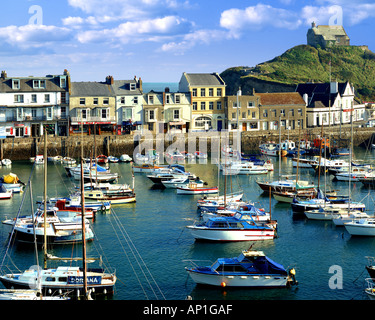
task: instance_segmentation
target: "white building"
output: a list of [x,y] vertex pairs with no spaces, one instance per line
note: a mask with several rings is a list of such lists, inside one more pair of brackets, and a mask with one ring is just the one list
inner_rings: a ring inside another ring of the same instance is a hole
[[134,77],[134,80],[114,80],[112,87],[114,91],[116,98],[117,125],[123,134],[128,134],[135,130],[140,129],[143,121],[143,113],[142,109],[143,99],[143,94],[142,81],[140,78]]
[[311,83],[299,84],[295,90],[301,94],[307,105],[307,127],[323,126],[333,126],[343,124],[349,124],[351,121],[351,116],[352,114],[353,123],[363,121],[365,117],[365,105],[356,103],[354,99],[355,95],[354,88],[349,82],[339,83],[335,81],[328,83]]
[[0,79],[0,137],[12,137],[39,136],[43,135],[43,129],[46,127],[48,134],[63,135],[67,135],[68,131],[68,120],[69,88],[70,78],[69,73],[65,70],[63,75],[48,75],[44,77],[8,77],[6,72],[2,71]]

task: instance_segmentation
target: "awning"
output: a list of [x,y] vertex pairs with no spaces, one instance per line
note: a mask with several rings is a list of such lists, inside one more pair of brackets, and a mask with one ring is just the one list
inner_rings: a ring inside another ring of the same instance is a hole
[[186,123],[182,121],[179,122],[169,122],[169,125],[183,125]]

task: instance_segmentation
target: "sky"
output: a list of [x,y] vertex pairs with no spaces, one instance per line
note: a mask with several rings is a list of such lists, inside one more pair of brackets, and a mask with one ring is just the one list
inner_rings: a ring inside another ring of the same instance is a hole
[[44,76],[48,74],[62,74],[65,69],[69,70],[72,81],[104,81],[106,76],[111,75],[117,80],[130,80],[136,76],[142,78],[143,82],[179,82],[183,73],[220,73],[230,67],[243,66],[251,67],[280,55],[293,46],[306,44],[306,34],[313,20],[318,25],[336,24],[343,25],[353,45],[368,45],[370,50],[375,51],[375,1],[367,0],[186,0],[19,0],[8,1],[1,0],[0,39],[0,69],[6,71],[9,76]]

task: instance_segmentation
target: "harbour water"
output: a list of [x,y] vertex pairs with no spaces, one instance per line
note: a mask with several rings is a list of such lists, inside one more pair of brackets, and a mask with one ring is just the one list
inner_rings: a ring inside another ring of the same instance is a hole
[[[113,205],[111,213],[99,214],[91,223],[96,239],[87,245],[87,257],[97,256],[96,250],[103,255],[103,263],[115,270],[118,278],[114,295],[109,299],[118,300],[184,300],[188,295],[197,300],[369,300],[364,292],[365,284],[364,279],[369,277],[365,268],[367,261],[366,256],[375,256],[375,238],[353,238],[341,227],[336,227],[329,221],[309,221],[302,215],[295,215],[288,204],[271,199],[272,218],[278,221],[278,237],[273,240],[254,242],[220,243],[196,242],[185,227],[199,218],[196,203],[199,196],[177,195],[175,190],[158,188],[143,174],[135,173],[135,187],[137,202],[133,204]],[[187,260],[192,260],[201,265],[209,265],[220,257],[233,257],[253,245],[252,249],[263,250],[267,256],[286,267],[295,267],[298,286],[281,289],[230,289],[199,287],[189,278],[184,268],[191,265]],[[272,158],[276,170],[265,175],[235,176],[227,180],[228,191],[242,189],[246,200],[252,201],[269,211],[270,200],[256,184],[256,179],[267,180],[277,179],[279,174],[278,158]],[[48,163],[48,197],[67,196],[74,187],[74,179],[67,176],[61,164]],[[22,271],[36,264],[33,247],[14,243],[8,253],[14,266],[6,259],[4,263],[14,270],[15,266]],[[22,194],[14,194],[13,199],[0,202],[0,219],[15,217],[23,200],[22,215],[31,214],[31,201],[28,190]],[[186,163],[185,167],[212,186],[218,183],[217,165],[206,163]],[[373,214],[374,206],[371,190],[365,189],[361,182],[352,182],[352,199],[366,203],[368,213]],[[13,171],[24,183],[28,181],[33,164],[25,162],[14,162],[10,168],[0,167],[0,176]],[[43,166],[34,167],[31,177],[34,202],[43,196]],[[111,171],[120,173],[119,183],[132,183],[131,164],[125,163],[110,164]],[[81,245],[56,245],[48,251],[57,256],[81,255]],[[345,195],[348,191],[348,183],[335,181],[327,174],[326,187]],[[291,175],[297,173],[290,158],[282,158],[282,175]],[[300,169],[300,179],[308,179],[317,183],[319,177],[310,169]],[[1,225],[1,259],[3,259],[8,241],[8,234]],[[372,156],[358,147],[354,152],[357,159]],[[220,176],[220,186],[224,186],[224,178]],[[39,262],[43,261],[42,252],[39,252]]]

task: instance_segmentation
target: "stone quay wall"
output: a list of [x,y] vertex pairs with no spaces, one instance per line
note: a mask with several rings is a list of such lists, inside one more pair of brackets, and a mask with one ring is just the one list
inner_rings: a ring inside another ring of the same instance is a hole
[[[151,133],[144,134],[138,133],[130,135],[98,135],[82,136],[78,135],[66,137],[47,136],[47,156],[69,156],[78,159],[81,155],[81,149],[85,158],[101,154],[119,156],[124,153],[132,156],[134,152],[152,149],[159,151],[164,151],[171,147],[190,152],[197,150],[211,152],[211,146],[216,150],[218,143],[213,144],[213,140],[221,139],[221,143],[226,142],[231,144],[236,140],[237,132],[196,132],[192,133],[160,134],[156,135]],[[44,154],[44,137],[35,137],[31,138],[14,138],[0,139],[0,159],[8,158],[12,160],[28,160],[38,154]],[[244,153],[257,152],[260,143],[268,141],[279,142],[279,131],[253,131],[241,133],[241,148]],[[351,139],[351,126],[340,128],[324,128],[324,137],[330,137],[330,142],[342,147],[349,147]],[[375,143],[375,128],[358,128],[353,128],[353,146],[359,146],[370,149],[372,143]],[[289,139],[295,141],[299,139],[307,139],[311,141],[321,134],[321,128],[307,129],[302,133],[297,130],[281,130],[281,140]]]

